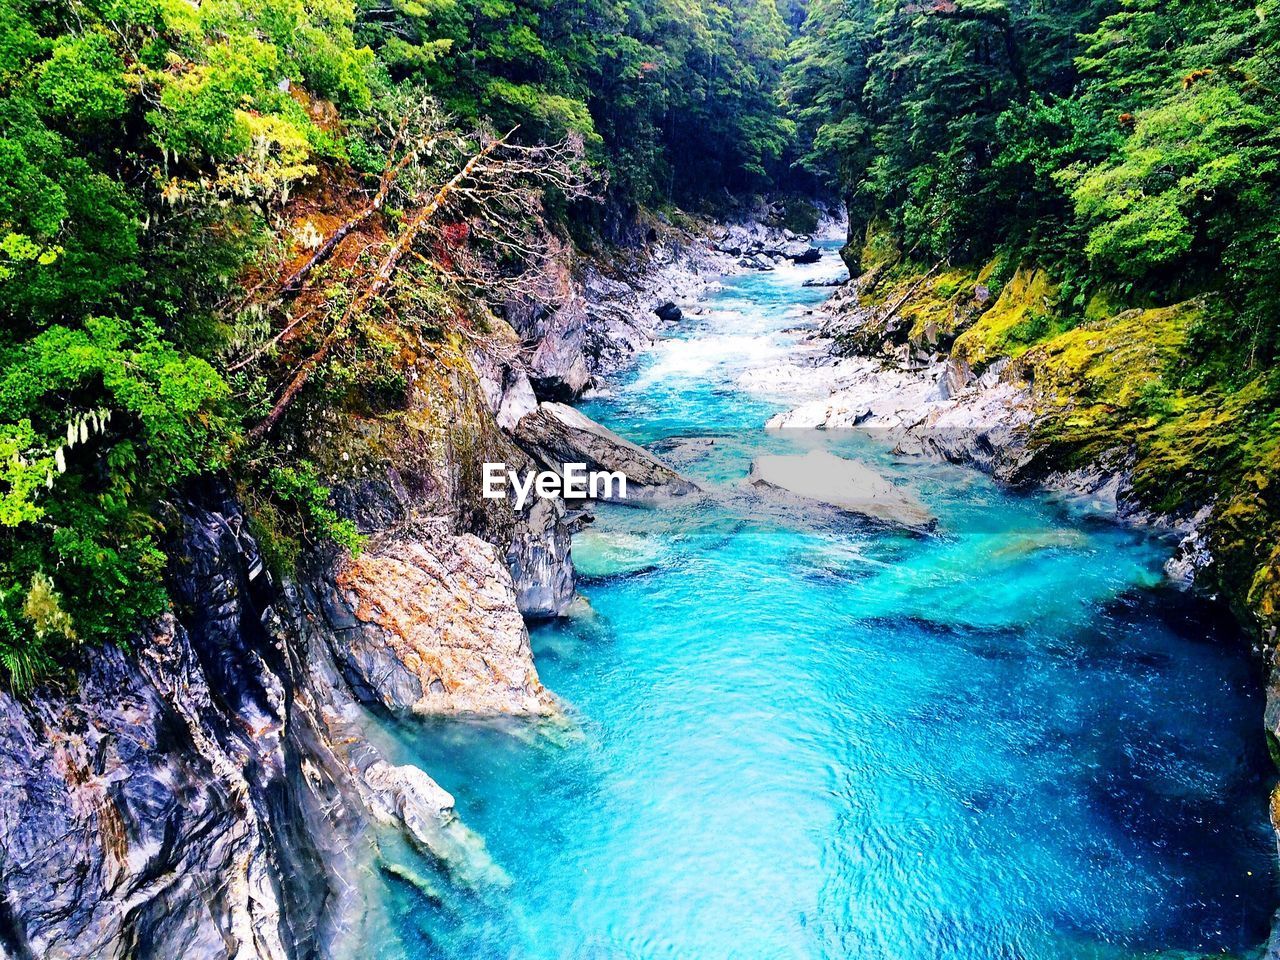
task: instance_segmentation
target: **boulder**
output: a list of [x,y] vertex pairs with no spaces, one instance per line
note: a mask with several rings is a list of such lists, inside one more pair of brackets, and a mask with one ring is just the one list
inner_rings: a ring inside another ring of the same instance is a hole
[[686,480],[646,450],[620,437],[574,408],[560,403],[546,402],[521,420],[515,431],[515,439],[547,469],[560,472],[566,463],[584,463],[588,471],[621,471],[627,478],[629,498],[653,493],[684,494],[698,490],[696,485]]
[[509,430],[527,413],[536,408],[537,400],[532,384],[524,371],[514,364],[503,360],[487,352],[476,350],[471,355],[472,364],[476,369],[481,393],[489,410],[500,427]]
[[753,462],[748,480],[753,485],[781,489],[804,498],[833,506],[838,509],[882,523],[915,530],[927,530],[936,525],[936,517],[918,499],[863,463],[838,457],[824,451],[811,451],[803,455],[781,455],[760,457]]
[[814,263],[821,259],[822,253],[821,249],[811,244],[802,241],[788,242],[781,248],[781,252],[784,257],[797,263]]
[[564,503],[561,499],[534,498],[518,518],[513,529],[511,543],[507,550],[506,561],[511,574],[518,609],[525,618],[545,619],[563,616],[571,605],[574,597],[574,566],[571,556],[571,536]]
[[658,306],[652,311],[664,322],[669,323],[673,323],[681,319],[683,315],[681,308],[671,301],[666,301]]

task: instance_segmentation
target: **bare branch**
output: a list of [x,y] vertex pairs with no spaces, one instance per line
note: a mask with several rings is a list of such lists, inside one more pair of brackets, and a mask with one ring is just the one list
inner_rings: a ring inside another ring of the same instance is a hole
[[425,225],[448,200],[450,192],[475,174],[477,169],[515,132],[515,127],[505,135],[489,143],[471,157],[455,175],[437,190],[431,200],[414,215],[404,227],[367,287],[350,302],[338,321],[317,350],[300,364],[265,419],[248,432],[250,442],[259,442],[270,432],[307,382],[315,369],[327,359],[335,344],[346,335],[354,321],[388,285],[402,256],[408,251]]

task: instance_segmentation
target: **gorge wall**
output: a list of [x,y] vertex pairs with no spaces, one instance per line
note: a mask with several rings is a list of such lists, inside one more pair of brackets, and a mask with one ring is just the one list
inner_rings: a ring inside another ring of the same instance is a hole
[[[644,250],[620,251],[608,262],[562,259],[546,279],[546,300],[512,303],[483,337],[448,336],[401,357],[411,387],[404,408],[370,418],[328,410],[294,438],[327,474],[336,508],[368,538],[358,557],[330,548],[307,555],[297,576],[272,579],[235,493],[215,478],[190,487],[177,505],[181,532],[169,546],[174,609],[127,650],[109,646],[84,651],[77,671],[20,696],[0,693],[0,805],[0,957],[28,958],[201,956],[283,958],[341,956],[364,908],[357,873],[373,854],[375,827],[398,829],[423,852],[462,873],[488,870],[482,844],[453,814],[451,797],[418,768],[390,763],[365,735],[370,710],[426,715],[507,715],[555,720],[559,708],[537,678],[523,617],[558,616],[574,598],[569,514],[563,501],[536,499],[522,512],[480,496],[480,464],[489,459],[521,468],[573,448],[571,427],[553,453],[513,440],[520,420],[537,413],[540,399],[571,399],[653,339],[660,321],[653,307],[701,290],[727,261],[693,233],[666,228]],[[638,454],[601,427],[588,436],[592,457]]]

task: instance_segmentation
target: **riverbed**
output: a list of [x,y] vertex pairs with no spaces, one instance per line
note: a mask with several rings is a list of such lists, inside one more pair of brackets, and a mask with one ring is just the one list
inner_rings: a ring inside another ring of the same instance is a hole
[[[1004,489],[975,470],[898,455],[872,435],[765,434],[764,423],[789,400],[742,390],[740,376],[791,357],[826,289],[801,284],[835,268],[831,251],[818,264],[735,277],[607,391],[587,401],[585,411],[625,437],[654,448],[705,491],[654,506],[604,506],[574,544],[583,602],[573,618],[531,630],[540,677],[565,705],[570,728],[459,720],[401,724],[389,733],[395,754],[419,764],[456,797],[458,814],[483,841],[495,870],[466,884],[399,850],[387,849],[385,915],[372,928],[369,957],[508,958],[1128,958],[1159,951],[1247,953],[1266,939],[1276,898],[1275,841],[1266,815],[1271,772],[1262,733],[1259,669],[1233,626],[1164,581],[1167,539],[1112,523],[1089,504]],[[900,530],[770,494],[743,482],[755,456],[820,446],[869,463],[938,516],[933,532]]]

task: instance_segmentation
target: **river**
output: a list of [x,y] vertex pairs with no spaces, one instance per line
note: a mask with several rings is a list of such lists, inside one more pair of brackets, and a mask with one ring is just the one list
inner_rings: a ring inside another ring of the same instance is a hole
[[[1235,629],[1162,581],[1169,543],[1096,517],[1086,505],[1003,489],[975,470],[896,456],[874,437],[766,437],[762,424],[786,403],[740,390],[740,374],[785,359],[823,290],[800,284],[833,268],[831,253],[819,264],[733,278],[609,393],[588,401],[585,411],[628,438],[654,447],[709,492],[659,507],[606,506],[574,544],[586,602],[576,618],[532,630],[537,667],[574,722],[570,731],[494,722],[403,723],[388,734],[397,757],[418,763],[448,790],[508,881],[465,886],[421,862],[384,877],[386,915],[371,924],[370,958],[877,958],[1132,958],[1150,951],[1245,952],[1265,941],[1276,896],[1275,843],[1266,815],[1269,780],[1258,669]],[[759,451],[822,441],[864,459],[914,493],[940,518],[934,535],[903,533],[766,497],[741,482]],[[386,850],[388,861],[409,864],[407,850]]]

